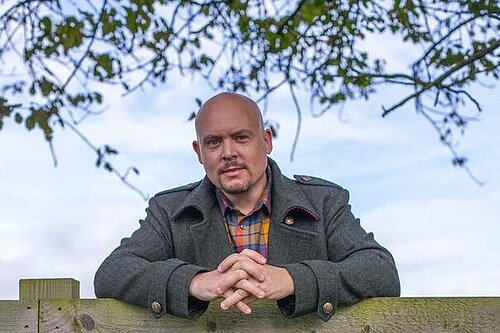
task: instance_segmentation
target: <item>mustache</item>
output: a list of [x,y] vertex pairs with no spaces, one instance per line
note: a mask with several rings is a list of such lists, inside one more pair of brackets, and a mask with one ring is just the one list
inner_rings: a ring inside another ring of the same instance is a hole
[[237,168],[246,168],[246,165],[241,163],[235,162],[228,162],[224,164],[224,165],[219,171],[220,174],[225,172],[229,170],[228,169],[236,167]]

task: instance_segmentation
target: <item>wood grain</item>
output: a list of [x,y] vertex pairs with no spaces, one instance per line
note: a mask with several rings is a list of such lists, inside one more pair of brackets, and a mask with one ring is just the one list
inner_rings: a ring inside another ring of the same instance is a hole
[[0,333],[13,333],[17,332],[36,333],[38,332],[38,301],[28,301],[0,301]]
[[57,299],[63,299],[80,298],[80,282],[71,278],[51,278],[49,279],[21,279],[19,282],[19,300]]
[[254,304],[252,314],[248,316],[243,315],[236,311],[221,312],[216,303],[212,304],[207,312],[197,320],[189,320],[166,315],[158,319],[147,309],[110,299],[40,300],[40,332],[243,332],[318,332],[349,332],[364,333],[387,332],[484,332],[489,333],[500,332],[500,297],[485,298],[380,298],[370,299],[353,306],[339,309],[331,320],[325,323],[312,314],[289,320],[283,317],[277,308],[275,302],[263,301]]

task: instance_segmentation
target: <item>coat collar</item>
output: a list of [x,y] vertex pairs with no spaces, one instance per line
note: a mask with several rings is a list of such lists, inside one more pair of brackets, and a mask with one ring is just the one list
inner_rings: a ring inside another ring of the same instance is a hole
[[[272,159],[268,157],[268,164],[271,170],[272,178],[271,199],[272,197],[272,217],[278,218],[278,220],[283,220],[291,211],[298,210],[305,212],[315,220],[319,220],[319,215],[316,210],[307,198],[299,188],[296,183],[283,175],[276,162]],[[193,210],[202,215],[203,219],[207,218],[212,210],[218,205],[215,193],[215,187],[206,175],[198,186],[191,191],[182,205],[177,209],[171,219],[176,221],[180,216]]]
[[281,221],[292,211],[297,210],[304,212],[315,220],[319,220],[319,215],[314,207],[309,200],[300,189],[297,183],[284,176],[275,161],[269,158],[268,157],[268,162],[271,168],[273,180],[271,198],[272,196],[272,202],[273,216]]

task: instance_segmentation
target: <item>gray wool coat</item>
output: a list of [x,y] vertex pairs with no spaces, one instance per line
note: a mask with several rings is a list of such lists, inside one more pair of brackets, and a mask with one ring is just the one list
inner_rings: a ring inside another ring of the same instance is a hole
[[[396,267],[391,254],[374,240],[373,234],[365,232],[351,212],[348,192],[339,186],[321,179],[307,176],[296,176],[294,181],[282,175],[277,165],[272,159],[267,159],[272,175],[272,211],[269,235],[268,264],[286,268],[292,276],[295,287],[295,294],[276,302],[282,313],[289,318],[315,311],[321,319],[326,321],[333,315],[338,305],[350,305],[368,297],[385,296],[400,296],[400,284]],[[206,177],[199,182],[162,192],[150,199],[146,218],[140,221],[140,227],[106,258],[96,273],[94,283],[96,296],[115,298],[151,308],[159,316],[166,313],[189,318],[196,318],[206,310],[209,304],[188,295],[189,283],[195,274],[215,269],[222,260],[233,252],[216,198],[213,184]]]

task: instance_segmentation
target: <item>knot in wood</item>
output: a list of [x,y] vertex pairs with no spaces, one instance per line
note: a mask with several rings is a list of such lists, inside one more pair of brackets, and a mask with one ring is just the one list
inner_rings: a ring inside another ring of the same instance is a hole
[[88,314],[85,313],[81,315],[79,319],[81,325],[85,330],[92,331],[95,327],[95,322],[93,318]]
[[209,330],[209,331],[214,332],[217,330],[217,326],[215,322],[213,321],[209,321],[207,322],[207,326]]

